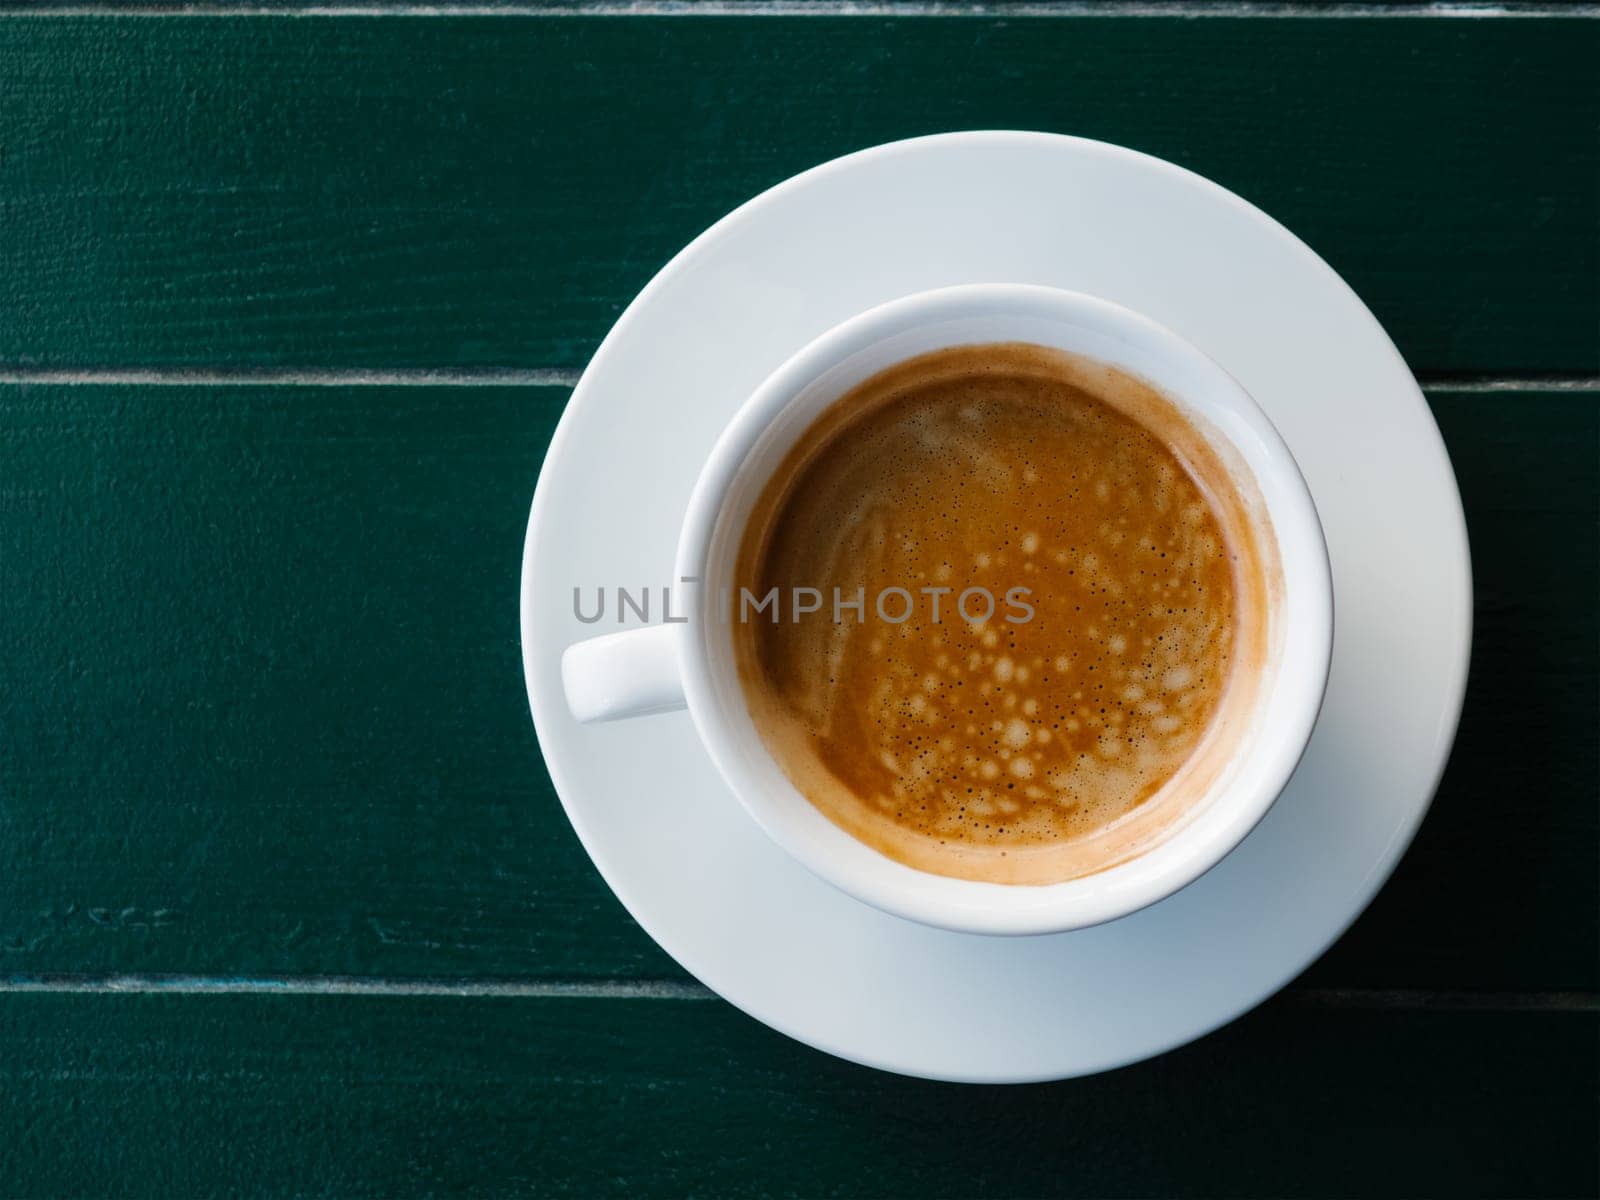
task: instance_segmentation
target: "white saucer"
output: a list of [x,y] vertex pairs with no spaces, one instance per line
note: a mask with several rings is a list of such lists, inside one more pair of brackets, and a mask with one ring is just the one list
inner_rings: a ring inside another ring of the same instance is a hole
[[[1171,164],[1100,143],[1048,134],[960,133],[877,147],[806,172],[742,206],[683,250],[635,300],[599,349],[567,407],[537,484],[525,549],[521,604],[524,661],[533,716],[549,770],[577,833],[610,887],[647,932],[694,976],[760,1021],[831,1054],[901,1073],[952,1080],[1023,1081],[1083,1075],[1158,1054],[1234,1019],[1295,977],[1352,922],[1388,876],[1425,812],[1449,751],[1464,692],[1470,636],[1470,575],[1463,513],[1447,454],[1418,386],[1376,320],[1334,272],[1291,234],[1236,196]],[[1241,380],[1281,430],[1307,477],[1325,526],[1334,573],[1337,629],[1328,698],[1308,752],[1284,796],[1238,851],[1177,896],[1107,926],[1048,937],[1005,939],[940,932],[879,913],[822,884],[769,842],[721,783],[684,713],[582,728],[565,712],[558,666],[565,645],[600,631],[573,618],[572,588],[669,585],[678,526],[699,467],[728,417],[772,368],[828,326],[882,301],[938,285],[1025,281],[1094,293],[1146,313],[1198,344]]]

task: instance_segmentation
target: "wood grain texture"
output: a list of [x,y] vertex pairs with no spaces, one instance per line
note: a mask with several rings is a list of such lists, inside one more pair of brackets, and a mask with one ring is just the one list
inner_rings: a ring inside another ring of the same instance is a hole
[[765,1029],[721,1003],[226,997],[10,996],[0,1028],[0,1192],[12,1197],[79,1195],[527,1195],[988,1197],[1049,1196],[1593,1196],[1597,1014],[1311,1012],[1278,1002],[1211,1037],[1155,1061],[1090,1079],[1016,1088],[971,1087],[906,1080],[827,1058]]
[[0,18],[0,363],[14,365],[579,366],[626,302],[673,252],[731,207],[800,169],[876,142],[953,128],[1012,127],[1065,131],[1127,144],[1194,168],[1258,203],[1304,237],[1367,299],[1419,371],[1593,372],[1596,350],[1597,95],[1589,80],[1600,45],[1600,23],[1588,20],[1045,18],[348,18]]
[[[528,503],[542,454],[566,394],[561,388],[8,387],[0,396],[0,860],[0,975],[106,971],[565,979],[682,977],[611,898],[575,840],[542,770],[523,692],[517,634],[517,578]],[[1433,396],[1462,483],[1473,540],[1479,604],[1473,670],[1461,740],[1435,808],[1413,850],[1371,912],[1309,976],[1319,986],[1574,990],[1597,986],[1597,632],[1592,603],[1600,580],[1596,519],[1600,403],[1592,393],[1527,392]]]

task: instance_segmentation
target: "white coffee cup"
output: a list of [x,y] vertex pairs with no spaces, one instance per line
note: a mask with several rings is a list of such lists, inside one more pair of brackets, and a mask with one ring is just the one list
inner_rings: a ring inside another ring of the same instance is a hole
[[[706,749],[735,796],[774,842],[818,875],[847,893],[884,911],[939,927],[990,935],[1060,932],[1115,919],[1171,895],[1215,865],[1249,833],[1282,792],[1311,735],[1326,686],[1332,642],[1332,589],[1324,535],[1304,479],[1277,431],[1239,383],[1212,359],[1173,332],[1133,311],[1088,295],[1035,286],[992,284],[961,286],[915,294],[866,311],[824,333],[775,370],[742,406],[717,442],[694,487],[679,537],[675,575],[694,583],[674,589],[675,622],[577,642],[562,657],[562,678],[569,708],[579,721],[599,721],[688,708]],[[733,565],[745,521],[769,476],[820,413],[858,383],[901,361],[945,347],[995,342],[1030,342],[1098,360],[1150,382],[1176,404],[1234,468],[1248,473],[1275,538],[1281,587],[1275,587],[1267,661],[1251,713],[1227,763],[1162,841],[1137,856],[1087,876],[1040,887],[958,880],[910,868],[875,851],[830,821],[796,789],[767,750],[749,714],[735,664],[732,628],[708,599],[733,589]]]

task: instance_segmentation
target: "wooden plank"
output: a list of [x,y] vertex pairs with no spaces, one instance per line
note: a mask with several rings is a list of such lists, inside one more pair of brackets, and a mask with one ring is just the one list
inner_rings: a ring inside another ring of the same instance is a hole
[[1431,397],[1456,470],[1467,518],[1475,585],[1475,633],[1467,696],[1456,747],[1432,810],[1392,880],[1351,932],[1308,973],[1308,981],[1345,984],[1411,977],[1441,982],[1464,972],[1489,988],[1542,978],[1544,986],[1595,989],[1600,981],[1600,822],[1600,676],[1600,626],[1594,615],[1600,567],[1600,395],[1570,393],[1444,394]]
[[529,498],[565,389],[195,388],[9,388],[0,393],[0,614],[0,655],[8,682],[0,693],[0,969],[314,970],[431,973],[664,973],[669,963],[617,908],[573,837],[541,767],[522,684],[516,589]]
[[1600,45],[1600,23],[1582,19],[1287,20],[1148,18],[605,17],[353,18],[30,17],[12,13],[0,25],[0,362],[14,366],[577,366],[656,267],[707,224],[757,191],[826,158],[886,140],[952,128],[1011,127],[1066,131],[1128,144],[1197,169],[1260,204],[1309,241],[1373,306],[1415,368],[1430,372],[1592,372],[1596,365],[1597,92],[1588,82]]
[[[537,469],[566,392],[559,388],[0,387],[0,945],[0,977],[69,971],[549,978],[679,977],[605,890],[570,831],[541,767],[521,682],[516,595],[523,528]],[[1566,391],[1434,396],[1467,498],[1479,586],[1477,646],[1462,741],[1421,839],[1373,910],[1312,974],[1320,986],[1591,990],[1597,985],[1596,644],[1598,398]]]
[[1597,1014],[1321,1011],[1276,1004],[1207,1039],[1151,1062],[1087,1080],[1013,1088],[960,1086],[907,1080],[836,1061],[783,1038],[718,1002],[223,996],[0,995],[0,1190],[8,1196],[233,1194],[396,1196],[417,1194],[965,1197],[1066,1196],[1593,1196]]

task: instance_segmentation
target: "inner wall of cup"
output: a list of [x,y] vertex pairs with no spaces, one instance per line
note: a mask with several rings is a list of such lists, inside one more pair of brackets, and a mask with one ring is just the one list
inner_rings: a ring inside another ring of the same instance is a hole
[[[1154,858],[1161,846],[1112,870],[1052,885],[1019,888],[934,876],[891,861],[836,827],[802,796],[766,751],[748,713],[736,666],[731,633],[718,617],[717,596],[730,594],[736,615],[733,569],[741,534],[767,479],[816,418],[850,389],[888,367],[915,356],[949,346],[1015,341],[1044,345],[1108,363],[1154,384],[1185,413],[1223,456],[1246,497],[1256,493],[1270,512],[1280,485],[1274,450],[1220,392],[1221,370],[1185,346],[1186,355],[1063,321],[1014,314],[956,319],[893,333],[854,351],[795,392],[751,446],[729,482],[700,574],[704,582],[697,631],[703,642],[718,724],[730,735],[719,749],[725,764],[741,775],[741,792],[756,817],[783,844],[805,856],[805,848],[845,878],[873,876],[889,886],[950,898],[961,893],[985,893],[984,903],[994,904],[996,891],[1016,900],[1019,893],[1032,893],[1030,902],[1089,885],[1104,889],[1110,875]],[[1252,753],[1277,693],[1289,597],[1281,583],[1270,607],[1268,669],[1261,681],[1251,720],[1239,742],[1240,752],[1164,839],[1169,845],[1179,831],[1204,819],[1218,796],[1234,787],[1247,787],[1258,756]],[[1273,524],[1266,520],[1261,527],[1270,538]],[[1285,560],[1282,579],[1291,577]]]

